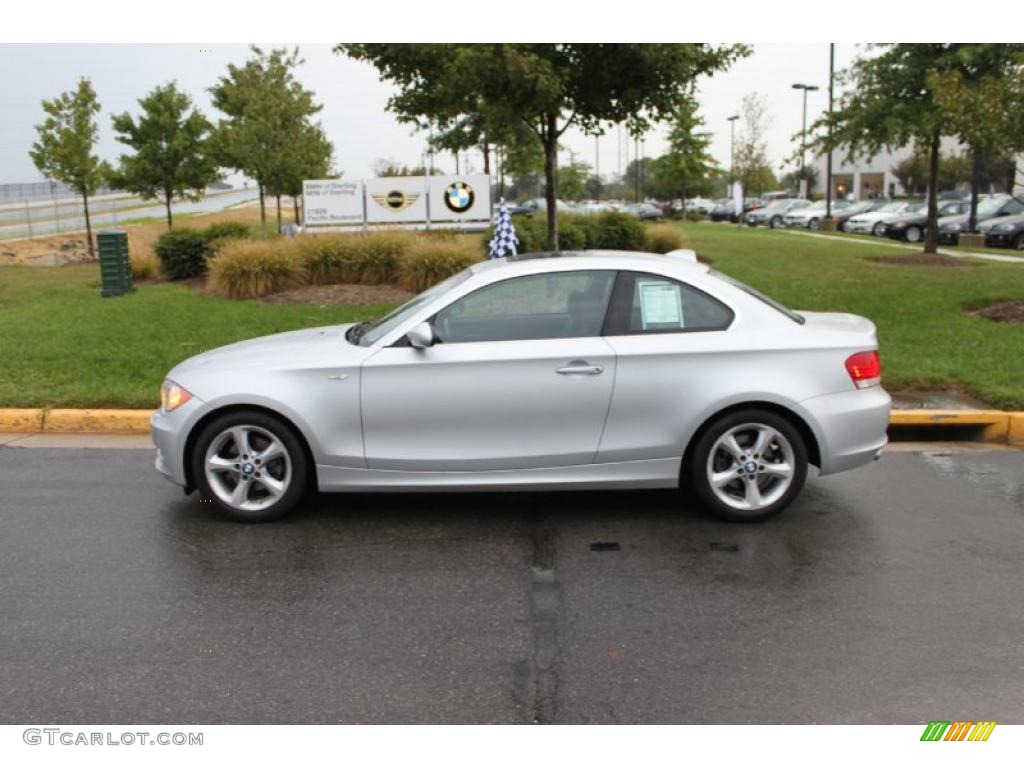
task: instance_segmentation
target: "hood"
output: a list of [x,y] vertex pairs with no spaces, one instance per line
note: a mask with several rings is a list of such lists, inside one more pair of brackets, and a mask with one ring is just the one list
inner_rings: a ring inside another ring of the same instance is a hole
[[313,365],[322,360],[325,350],[330,350],[333,364],[342,365],[358,361],[366,350],[348,343],[343,335],[353,324],[318,327],[281,333],[250,339],[214,349],[189,358],[175,366],[166,377],[185,385],[177,378],[191,374],[210,374],[222,370],[291,368]]
[[912,224],[924,224],[927,220],[927,214],[915,213],[908,214],[902,214],[890,219],[888,223],[891,225]]
[[979,230],[987,231],[992,229],[997,226],[1004,224],[1008,224],[1017,227],[1024,225],[1024,214],[1019,214],[1010,216],[996,217],[984,220],[979,226]]

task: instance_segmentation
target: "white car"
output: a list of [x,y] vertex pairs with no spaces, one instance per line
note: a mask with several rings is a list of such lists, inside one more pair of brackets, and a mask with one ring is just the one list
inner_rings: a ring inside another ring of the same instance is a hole
[[[816,230],[820,228],[821,221],[826,218],[828,211],[826,202],[820,201],[803,208],[792,210],[783,217],[783,225],[788,228],[802,228]],[[832,201],[832,210],[833,216],[848,207],[848,203]]]
[[851,217],[845,224],[845,231],[851,233],[872,234],[880,237],[885,235],[886,223],[900,216],[916,212],[925,208],[926,203],[918,201],[905,202],[892,202],[872,211]]
[[865,318],[843,313],[794,312],[678,250],[669,255],[594,251],[535,254],[481,262],[433,287],[378,320],[352,325],[309,328],[233,344],[186,360],[169,372],[152,426],[157,470],[238,520],[253,522],[279,517],[297,504],[309,488],[336,492],[474,490],[497,491],[688,487],[714,513],[726,519],[753,522],[777,513],[796,497],[812,464],[824,475],[851,469],[877,459],[886,443],[891,397],[883,390],[875,326]]
[[688,212],[696,212],[706,215],[710,214],[712,210],[716,205],[716,201],[699,197],[697,198],[687,199],[685,203],[685,210]]

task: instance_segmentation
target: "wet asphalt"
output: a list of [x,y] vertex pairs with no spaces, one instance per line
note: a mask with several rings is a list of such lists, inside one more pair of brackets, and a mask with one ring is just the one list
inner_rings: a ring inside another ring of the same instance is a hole
[[1024,452],[900,452],[854,472],[811,480],[798,502],[779,518],[757,526],[717,523],[671,492],[469,495],[319,496],[285,522],[255,527],[229,523],[155,474],[151,451],[0,448],[0,723],[914,723],[936,719],[985,719],[1024,724]]

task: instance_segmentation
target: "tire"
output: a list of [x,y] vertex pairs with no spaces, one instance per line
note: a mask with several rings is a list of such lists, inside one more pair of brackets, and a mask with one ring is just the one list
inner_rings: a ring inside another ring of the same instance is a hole
[[1014,248],[1019,251],[1024,251],[1024,233],[1020,233],[1016,238],[1014,242]]
[[778,216],[774,216],[770,222],[770,226],[772,229],[776,229],[780,228],[782,224],[782,219]]
[[911,225],[906,229],[904,237],[905,240],[910,243],[917,243],[922,241],[922,230],[919,226]]
[[[808,463],[806,446],[799,432],[787,419],[772,412],[759,409],[746,409],[727,414],[717,419],[700,432],[693,447],[689,453],[684,477],[703,506],[716,517],[730,522],[757,522],[770,518],[785,509],[799,493],[806,478]],[[766,442],[767,451],[759,450],[755,461],[747,451],[754,448],[759,438]],[[789,471],[783,474],[782,466],[788,466]],[[730,449],[730,436],[736,444]],[[728,479],[735,469],[735,480]]]
[[812,218],[807,225],[810,230],[820,230],[820,221],[816,218]]
[[193,480],[203,500],[211,502],[232,520],[249,523],[265,522],[281,518],[297,504],[306,489],[309,472],[308,463],[303,445],[293,429],[278,417],[259,411],[234,411],[217,418],[205,426],[195,442],[190,460]]
[[886,224],[883,222],[877,222],[872,229],[872,233],[874,236],[881,237],[885,235],[885,230]]

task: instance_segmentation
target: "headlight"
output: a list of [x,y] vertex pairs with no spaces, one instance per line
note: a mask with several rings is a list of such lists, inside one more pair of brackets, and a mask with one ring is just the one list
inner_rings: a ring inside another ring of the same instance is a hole
[[954,223],[956,224],[948,224],[943,226],[942,229],[948,231],[962,231],[964,224]]
[[165,380],[161,389],[161,408],[166,413],[172,412],[192,398],[192,394],[180,386],[169,380]]

